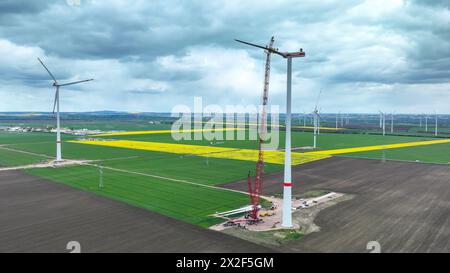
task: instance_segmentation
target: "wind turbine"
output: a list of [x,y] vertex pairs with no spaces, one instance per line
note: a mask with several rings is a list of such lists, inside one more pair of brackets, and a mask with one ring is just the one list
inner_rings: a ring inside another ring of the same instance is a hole
[[386,130],[385,114],[383,112],[379,111],[380,113],[381,120],[383,132],[383,136],[385,136],[386,131],[385,128]]
[[314,123],[313,126],[314,127],[313,132],[313,148],[315,149],[317,147],[317,143],[318,125],[318,116],[319,116],[317,108],[313,111],[312,115],[313,114]]
[[380,125],[379,125],[380,127],[381,129],[383,125],[382,121],[383,123],[383,114],[380,110],[380,122],[379,120]]
[[391,115],[391,135],[393,133],[394,127],[394,115],[395,111],[393,111]]
[[317,113],[317,134],[320,135],[321,119],[321,117],[319,113],[323,112],[322,111],[322,109],[319,109]]
[[286,114],[286,123],[285,128],[286,132],[285,147],[284,178],[283,189],[283,199],[282,222],[282,226],[286,228],[292,227],[292,189],[291,168],[292,170],[291,161],[291,100],[292,78],[292,59],[299,57],[305,57],[305,52],[300,47],[300,50],[296,52],[280,52],[276,49],[262,46],[246,42],[236,39],[235,41],[255,47],[263,49],[287,59],[287,91]]
[[336,114],[336,130],[338,130],[338,123],[340,112]]
[[435,112],[435,136],[439,135],[438,134],[438,116],[436,110]]
[[40,58],[38,58],[38,60],[42,65],[44,68],[48,73],[54,82],[53,81],[53,85],[56,89],[53,109],[53,113],[54,115],[56,109],[57,132],[56,149],[56,162],[58,162],[62,161],[61,141],[60,124],[60,110],[59,93],[60,87],[66,86],[73,85],[90,81],[94,80],[92,79],[84,80],[67,83],[62,84],[58,83],[58,82],[54,76],[46,66]]
[[425,123],[425,132],[428,132],[428,116],[426,114],[422,114],[424,115]]
[[319,113],[318,106],[320,99],[321,94],[322,92],[322,88],[319,92],[316,103],[315,108],[312,114],[313,114],[314,124],[313,143],[313,148],[315,149],[317,146],[317,135],[320,134],[320,125],[319,121],[320,117]]

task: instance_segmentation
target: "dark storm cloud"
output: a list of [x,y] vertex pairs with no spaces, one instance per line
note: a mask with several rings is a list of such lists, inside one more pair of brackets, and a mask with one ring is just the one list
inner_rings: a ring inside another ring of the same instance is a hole
[[[294,62],[296,80],[303,81],[305,93],[313,93],[322,86],[332,89],[352,88],[354,83],[369,83],[360,88],[362,96],[370,97],[374,85],[387,86],[418,84],[444,84],[450,82],[450,26],[448,1],[347,1],[328,0],[324,1],[183,1],[179,0],[167,1],[103,1],[81,0],[81,6],[71,6],[64,0],[38,1],[15,1],[7,0],[0,3],[0,53],[16,52],[0,62],[0,81],[25,88],[45,88],[49,77],[35,60],[37,56],[44,57],[49,68],[62,80],[94,76],[98,79],[93,85],[76,87],[81,91],[95,89],[99,96],[120,101],[125,96],[149,94],[162,97],[160,105],[170,105],[171,97],[197,94],[223,101],[232,101],[227,96],[237,96],[243,100],[254,95],[260,87],[264,52],[233,42],[234,37],[265,45],[273,34],[276,39],[276,46],[282,50],[298,50],[301,46],[307,53],[307,58]],[[286,62],[275,56],[272,63],[275,90],[282,89]],[[243,92],[239,88],[256,89]]]
[[447,0],[408,0],[411,2],[415,4],[427,6],[432,6],[441,8],[445,8],[449,9],[450,5],[450,2]]
[[[186,47],[210,43],[228,47],[240,47],[231,40],[238,35],[246,39],[257,40],[283,31],[275,28],[280,19],[299,21],[307,23],[333,18],[355,1],[349,1],[342,5],[341,1],[326,5],[285,4],[273,3],[262,8],[258,8],[255,3],[249,4],[242,3],[242,9],[238,6],[225,10],[222,3],[207,3],[203,1],[162,1],[140,2],[134,9],[132,4],[119,6],[113,4],[95,4],[90,1],[83,1],[80,7],[69,6],[63,1],[48,1],[43,4],[26,1],[29,5],[22,3],[11,5],[17,9],[15,20],[18,25],[12,28],[2,29],[1,33],[17,43],[38,45],[49,53],[64,57],[99,58],[122,58],[133,55],[146,59],[165,54],[183,54]],[[46,12],[41,12],[43,8],[47,8]],[[30,9],[28,13],[21,12]]]
[[2,0],[0,3],[0,15],[3,16],[6,14],[24,14],[37,13],[41,11],[46,9],[49,5],[55,2],[56,1],[40,1],[18,0]]

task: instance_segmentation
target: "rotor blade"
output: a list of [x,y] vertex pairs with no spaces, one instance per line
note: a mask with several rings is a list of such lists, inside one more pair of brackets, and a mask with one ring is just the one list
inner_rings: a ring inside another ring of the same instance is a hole
[[56,79],[53,75],[45,65],[42,60],[38,57],[37,60],[38,58],[38,60],[42,65],[54,81],[54,82],[58,82],[57,81]]
[[55,112],[56,107],[59,94],[58,95],[59,92],[57,88],[57,91],[55,93],[54,105],[53,110],[53,115]]
[[73,82],[64,84],[58,84],[58,86],[65,86],[77,84],[90,81],[92,81],[95,79],[87,79],[89,80],[85,80]]
[[247,42],[241,40],[235,39],[235,41],[252,46],[266,50],[272,53],[274,53],[284,57],[286,57],[286,55],[277,51],[277,50],[270,48],[262,46]]

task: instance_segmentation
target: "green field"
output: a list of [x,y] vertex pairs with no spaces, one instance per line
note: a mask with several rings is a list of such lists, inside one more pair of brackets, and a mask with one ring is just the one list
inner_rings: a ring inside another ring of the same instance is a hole
[[[249,170],[254,174],[255,162],[213,158],[129,149],[88,145],[66,142],[77,138],[72,136],[63,135],[63,157],[69,159],[77,159],[96,160],[91,164],[100,164],[105,167],[104,174],[104,188],[99,188],[99,171],[97,166],[82,166],[61,168],[29,169],[26,172],[103,196],[124,202],[204,227],[217,223],[219,219],[211,217],[213,213],[237,208],[248,203],[248,198],[245,194],[214,188],[214,186],[245,178]],[[0,140],[0,165],[5,166],[25,165],[49,160],[55,153],[55,135],[47,133],[9,133],[1,132]],[[319,149],[324,150],[428,140],[433,139],[428,137],[384,136],[376,135],[321,133],[318,140]],[[450,163],[450,143],[442,144],[385,150],[386,159],[442,163]],[[253,149],[257,148],[257,141],[190,141],[186,140],[175,143]],[[106,138],[174,143],[170,134],[155,134],[151,135],[137,135],[110,137]],[[311,146],[313,135],[308,132],[292,132],[292,142],[294,147]],[[346,154],[341,156],[381,158],[381,151]],[[275,164],[266,164],[264,169],[266,173],[282,170],[283,166]],[[280,146],[284,147],[284,132],[280,132]]]
[[[120,120],[122,119],[115,120],[111,117],[100,119],[97,117],[93,120],[88,120],[84,117],[79,119],[72,117],[71,118],[70,122],[65,121],[67,119],[64,115],[60,118],[63,120],[62,128],[77,129],[81,129],[100,130],[104,131],[121,130],[132,131],[143,130],[157,130],[170,129],[172,125],[163,123],[153,124],[148,120],[142,120],[138,119],[132,120]],[[0,119],[0,126],[14,126],[29,127],[45,129],[48,126],[54,128],[55,122],[53,118],[48,120],[37,120],[30,122],[17,122],[9,121],[11,122],[6,122]],[[155,120],[151,121],[154,122]]]
[[99,188],[99,168],[91,166],[79,166],[73,167],[50,169],[37,169],[27,170],[28,173],[39,176],[83,190],[92,192],[99,195],[122,201],[126,203],[150,210],[197,225],[205,227],[219,223],[221,220],[208,216],[216,212],[229,210],[248,204],[248,197],[244,194],[237,193],[224,190],[209,188],[177,182],[170,181],[149,177],[105,169],[103,176],[103,188]]
[[0,147],[0,166],[10,167],[15,166],[26,165],[38,163],[44,161],[45,161],[50,159],[40,156],[38,156],[25,153],[8,150],[4,148]]

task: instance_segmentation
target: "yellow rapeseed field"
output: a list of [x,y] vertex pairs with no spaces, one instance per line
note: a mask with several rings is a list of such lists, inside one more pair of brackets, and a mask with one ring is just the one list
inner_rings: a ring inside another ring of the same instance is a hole
[[[70,141],[70,142],[83,144],[104,146],[134,149],[180,154],[189,154],[206,157],[215,158],[220,158],[253,161],[257,161],[258,157],[258,150],[226,148],[222,147],[215,147],[195,145],[178,144],[140,141],[120,140],[80,140],[78,141]],[[292,153],[292,165],[296,165],[331,157],[328,155],[300,153]],[[284,152],[278,151],[265,151],[265,162],[276,164],[284,164]]]
[[[207,146],[167,143],[153,142],[122,140],[78,140],[69,142],[84,144],[143,150],[179,154],[187,154],[205,157],[230,159],[250,161],[257,161],[258,157],[258,150]],[[450,139],[437,140],[412,142],[370,146],[318,151],[302,153],[292,153],[292,165],[296,165],[328,158],[333,155],[368,151],[418,146],[445,143],[449,143]],[[284,164],[284,152],[280,151],[265,151],[264,159],[266,163],[280,164]]]
[[450,143],[450,139],[440,139],[442,140],[421,141],[415,142],[411,142],[392,144],[379,145],[359,147],[329,150],[310,152],[307,154],[322,155],[332,155],[359,152],[378,150],[389,149],[409,147],[438,144],[445,143]]

